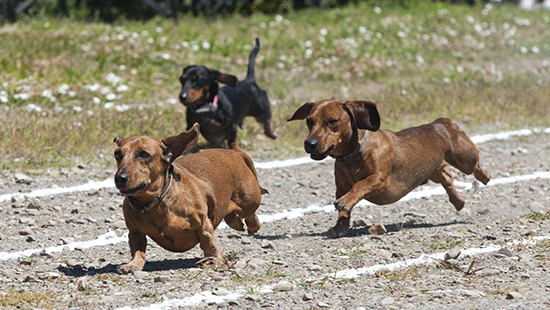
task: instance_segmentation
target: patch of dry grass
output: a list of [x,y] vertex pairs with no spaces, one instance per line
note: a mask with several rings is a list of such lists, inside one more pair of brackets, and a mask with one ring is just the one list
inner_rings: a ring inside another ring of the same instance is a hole
[[19,307],[17,308],[36,307],[46,309],[56,309],[59,305],[52,300],[57,295],[51,292],[36,292],[21,290],[23,291],[12,291],[0,294],[0,307]]

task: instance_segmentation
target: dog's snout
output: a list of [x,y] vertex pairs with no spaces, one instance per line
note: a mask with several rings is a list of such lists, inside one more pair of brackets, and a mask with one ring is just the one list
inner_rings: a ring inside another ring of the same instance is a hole
[[125,173],[115,174],[115,183],[117,186],[121,186],[125,185],[128,181],[129,176]]
[[306,139],[304,142],[304,146],[305,150],[307,153],[311,153],[315,152],[316,149],[318,145],[318,141],[315,139]]
[[181,92],[179,98],[181,103],[184,103],[186,100],[188,96],[187,92]]

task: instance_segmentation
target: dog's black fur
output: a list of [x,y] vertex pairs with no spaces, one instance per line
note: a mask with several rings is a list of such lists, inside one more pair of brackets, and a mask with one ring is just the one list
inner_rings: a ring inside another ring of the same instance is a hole
[[[264,133],[273,140],[278,136],[271,130],[271,108],[266,92],[259,88],[255,81],[254,66],[255,59],[260,47],[259,39],[256,39],[254,48],[249,57],[247,76],[243,81],[237,83],[237,78],[232,75],[221,73],[220,71],[197,65],[191,65],[184,68],[180,80],[182,87],[179,97],[181,103],[188,108],[186,110],[187,130],[196,122],[200,123],[201,133],[210,143],[219,145],[227,139],[229,148],[239,149],[237,138],[237,127],[241,127],[245,116],[252,116],[263,125]],[[218,95],[217,109],[212,104],[216,95]],[[219,89],[218,82],[229,85]]]

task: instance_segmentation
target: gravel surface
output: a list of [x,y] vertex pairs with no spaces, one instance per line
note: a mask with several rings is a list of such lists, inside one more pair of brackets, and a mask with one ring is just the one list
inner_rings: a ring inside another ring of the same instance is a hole
[[[122,198],[113,187],[34,198],[24,195],[38,189],[72,186],[111,178],[116,168],[87,165],[62,170],[32,171],[24,175],[14,171],[4,171],[0,177],[0,194],[19,193],[0,204],[0,308],[41,308],[102,309],[150,307],[157,309],[163,307],[209,309],[225,308],[234,309],[402,309],[467,309],[550,308],[550,238],[550,181],[547,177],[506,183],[510,178],[550,170],[550,134],[536,134],[479,144],[482,165],[493,174],[489,186],[462,191],[467,207],[457,213],[445,194],[405,200],[386,206],[365,205],[356,207],[352,218],[355,226],[345,238],[327,239],[324,233],[335,224],[337,213],[329,206],[334,199],[333,161],[272,169],[258,169],[260,184],[271,192],[263,198],[258,214],[275,216],[293,209],[302,210],[283,214],[297,216],[263,223],[259,232],[251,237],[227,228],[217,229],[216,236],[218,244],[226,253],[227,265],[216,268],[199,264],[203,254],[199,247],[184,253],[171,253],[149,241],[145,271],[124,275],[116,273],[117,265],[131,260],[121,208]],[[114,244],[89,247],[80,242],[93,240],[110,232],[108,239]],[[462,186],[472,184],[474,178],[453,170],[455,178]],[[34,254],[8,258],[6,254],[28,250],[37,249]],[[436,187],[432,182],[418,190]]]

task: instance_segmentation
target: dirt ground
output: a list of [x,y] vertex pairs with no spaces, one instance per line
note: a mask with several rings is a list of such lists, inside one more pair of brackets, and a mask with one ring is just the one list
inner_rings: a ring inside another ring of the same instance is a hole
[[[4,308],[105,309],[149,307],[153,309],[214,309],[218,308],[241,309],[505,309],[514,308],[541,309],[550,307],[550,193],[550,180],[546,176],[517,181],[511,178],[550,171],[550,134],[535,134],[478,144],[482,165],[492,173],[492,181],[485,187],[476,186],[462,192],[467,206],[458,213],[442,194],[404,200],[388,206],[363,205],[353,209],[354,228],[344,238],[328,239],[325,232],[335,224],[337,214],[330,205],[334,199],[333,161],[270,169],[258,169],[260,184],[269,190],[257,212],[264,221],[258,234],[251,236],[226,228],[216,230],[216,240],[227,256],[227,265],[215,268],[201,265],[202,252],[198,246],[186,253],[170,253],[149,240],[145,271],[127,275],[117,274],[117,265],[130,261],[130,251],[124,236],[126,231],[120,206],[123,199],[113,187],[33,198],[23,196],[37,189],[72,186],[112,178],[116,167],[84,165],[70,169],[35,171],[24,176],[12,171],[3,171],[0,177],[0,195],[18,192],[22,194],[0,203],[0,256],[25,250],[59,247],[60,251],[40,253],[0,260],[0,306]],[[114,244],[90,247],[73,245],[110,233]],[[475,178],[453,171],[460,188],[473,183]],[[387,234],[369,234],[369,227],[379,223],[385,226]],[[459,257],[444,259],[444,254],[451,250],[451,256],[461,250]],[[434,188],[437,184],[429,183],[417,191]],[[279,215],[288,217],[274,220]]]

